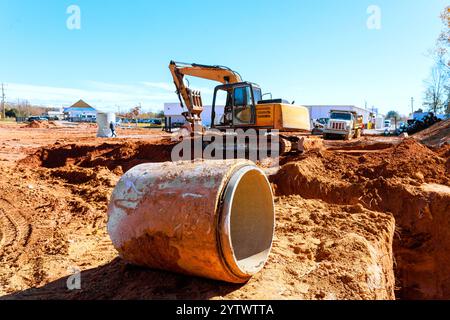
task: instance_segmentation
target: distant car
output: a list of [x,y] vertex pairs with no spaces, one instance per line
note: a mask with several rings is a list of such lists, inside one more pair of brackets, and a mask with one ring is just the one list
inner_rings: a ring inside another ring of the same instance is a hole
[[40,116],[32,116],[27,119],[28,122],[37,121],[48,121],[48,118]]
[[150,119],[149,123],[152,124],[157,125],[161,125],[162,123],[163,122],[159,119]]
[[313,128],[311,133],[314,135],[322,135],[323,133],[323,129],[325,128],[329,121],[329,118],[317,118],[319,119],[312,120],[312,126]]
[[389,120],[385,120],[384,122],[384,126],[385,128],[389,128],[391,125],[391,121]]

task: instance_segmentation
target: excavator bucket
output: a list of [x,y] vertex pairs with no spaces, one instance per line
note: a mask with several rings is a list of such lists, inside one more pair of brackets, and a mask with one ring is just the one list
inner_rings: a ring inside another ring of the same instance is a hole
[[196,90],[192,90],[190,89],[188,90],[189,94],[189,98],[191,102],[194,113],[198,113],[194,111],[198,111],[201,112],[203,109],[203,105],[202,101],[201,92]]

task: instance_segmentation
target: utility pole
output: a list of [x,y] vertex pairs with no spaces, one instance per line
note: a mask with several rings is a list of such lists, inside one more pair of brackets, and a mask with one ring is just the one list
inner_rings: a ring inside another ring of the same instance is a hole
[[3,119],[6,119],[5,101],[4,85],[2,82],[2,93],[1,98],[2,96],[2,101],[1,105],[2,109]]
[[415,98],[411,97],[411,109],[412,113],[411,111],[411,117],[414,113],[414,99]]

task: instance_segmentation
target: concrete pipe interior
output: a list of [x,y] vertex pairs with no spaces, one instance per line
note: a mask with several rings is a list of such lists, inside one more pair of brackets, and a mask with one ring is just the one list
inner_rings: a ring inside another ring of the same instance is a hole
[[248,166],[239,170],[232,176],[225,189],[224,204],[222,212],[221,239],[223,255],[228,265],[236,275],[240,275],[244,277],[253,275],[262,269],[266,261],[271,250],[275,223],[273,197],[272,191],[269,183],[264,173],[258,168],[252,166]]

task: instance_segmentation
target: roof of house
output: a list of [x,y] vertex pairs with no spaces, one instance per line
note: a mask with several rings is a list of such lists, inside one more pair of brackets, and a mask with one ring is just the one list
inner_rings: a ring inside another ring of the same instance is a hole
[[80,111],[87,112],[91,111],[92,112],[96,112],[96,109],[91,106],[82,100],[80,100],[78,101],[70,107],[66,108],[64,108],[64,112],[75,111]]
[[91,106],[84,101],[83,100],[79,100],[79,101],[72,105],[71,107],[82,108],[92,108]]

